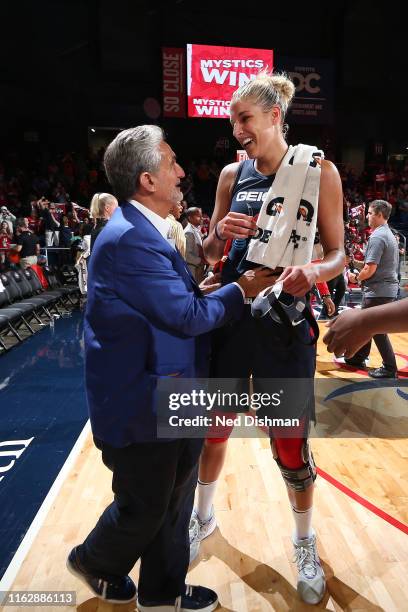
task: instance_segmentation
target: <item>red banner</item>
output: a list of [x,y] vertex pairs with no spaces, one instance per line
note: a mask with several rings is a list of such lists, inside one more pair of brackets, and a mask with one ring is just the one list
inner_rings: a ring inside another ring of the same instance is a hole
[[186,118],[185,97],[185,51],[181,48],[174,48],[162,47],[162,54],[163,82],[163,117],[175,117]]
[[236,153],[236,161],[239,162],[250,159],[249,158],[248,155],[245,150],[237,150]]
[[187,44],[187,77],[188,117],[229,118],[229,108],[232,95],[236,89],[256,76],[261,70],[266,69],[270,71],[273,69],[273,51],[271,50],[214,46]]

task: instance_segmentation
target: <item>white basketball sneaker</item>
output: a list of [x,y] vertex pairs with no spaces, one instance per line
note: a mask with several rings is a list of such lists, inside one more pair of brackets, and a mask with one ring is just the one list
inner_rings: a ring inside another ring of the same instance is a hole
[[190,522],[190,549],[197,543],[201,542],[204,539],[211,535],[216,528],[217,524],[214,511],[214,507],[212,505],[210,517],[206,521],[202,521],[199,517],[196,510],[193,510],[192,515]]
[[294,562],[296,562],[299,574],[298,576],[297,589],[299,595],[303,601],[309,604],[318,604],[322,599],[326,589],[325,575],[317,552],[315,532],[311,537],[303,539],[298,542],[293,541],[294,551]]

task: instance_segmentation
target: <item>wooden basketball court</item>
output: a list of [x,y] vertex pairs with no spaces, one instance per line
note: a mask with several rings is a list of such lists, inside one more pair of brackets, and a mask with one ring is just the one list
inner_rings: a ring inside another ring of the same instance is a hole
[[[331,478],[318,477],[314,521],[318,537],[320,554],[325,568],[328,590],[323,602],[316,606],[308,606],[299,600],[296,591],[296,575],[291,546],[292,517],[283,482],[272,458],[267,438],[241,439],[230,440],[227,462],[216,494],[216,514],[219,527],[202,545],[199,556],[190,569],[188,581],[193,584],[202,584],[217,590],[223,611],[236,612],[326,610],[403,612],[408,610],[407,578],[408,574],[408,484],[408,448],[405,439],[349,438],[312,440],[316,464]],[[113,605],[103,603],[91,596],[90,591],[65,570],[65,560],[70,549],[85,537],[111,499],[110,472],[104,467],[88,433],[84,444],[17,573],[11,591],[77,591],[77,609],[83,612],[122,610],[135,610],[135,605]],[[336,365],[320,340],[318,348],[318,377],[352,379],[359,375]],[[408,366],[403,356],[408,354],[408,334],[393,334],[391,338],[401,370]],[[373,345],[370,366],[380,365],[379,355]],[[5,606],[6,611],[27,610],[24,606]],[[34,609],[71,610],[67,606]],[[138,566],[131,573],[137,582]]]

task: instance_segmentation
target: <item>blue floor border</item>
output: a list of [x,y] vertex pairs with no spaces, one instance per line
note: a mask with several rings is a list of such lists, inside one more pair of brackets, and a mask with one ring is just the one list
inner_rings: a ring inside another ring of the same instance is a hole
[[57,320],[53,328],[46,327],[0,358],[0,581],[13,557],[85,425],[88,417],[84,389],[82,324],[83,313],[75,310],[71,316]]

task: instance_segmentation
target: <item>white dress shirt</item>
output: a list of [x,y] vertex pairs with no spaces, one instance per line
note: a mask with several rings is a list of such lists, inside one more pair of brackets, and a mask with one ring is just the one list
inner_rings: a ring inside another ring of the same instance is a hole
[[135,200],[129,200],[129,202],[143,214],[152,224],[160,233],[163,237],[167,240],[171,224],[169,220],[165,218],[160,217],[159,215]]
[[[152,224],[161,234],[168,241],[168,235],[170,230],[171,224],[169,220],[161,217],[151,210],[140,203],[134,200],[129,200],[129,203],[139,210]],[[245,294],[242,288],[238,283],[234,282],[241,292],[244,299],[245,299]],[[173,246],[175,248],[173,243],[172,247]]]

